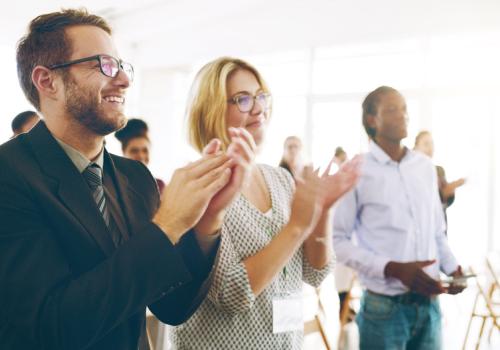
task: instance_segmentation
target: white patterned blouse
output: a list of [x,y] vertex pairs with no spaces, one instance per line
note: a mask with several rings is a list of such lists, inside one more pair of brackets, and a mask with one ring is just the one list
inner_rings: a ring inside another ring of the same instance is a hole
[[272,307],[272,298],[284,295],[301,293],[303,281],[313,286],[318,286],[328,274],[334,262],[330,262],[324,269],[317,270],[310,266],[301,249],[296,252],[284,269],[257,298],[253,294],[245,267],[242,261],[262,250],[289,220],[294,188],[293,178],[284,169],[263,165],[259,166],[271,195],[272,205],[271,215],[264,214],[241,195],[235,200],[227,211],[221,233],[221,244],[218,258],[215,264],[213,283],[206,299],[192,317],[182,325],[170,328],[169,332],[174,349],[302,349],[303,331],[296,331],[273,334]]

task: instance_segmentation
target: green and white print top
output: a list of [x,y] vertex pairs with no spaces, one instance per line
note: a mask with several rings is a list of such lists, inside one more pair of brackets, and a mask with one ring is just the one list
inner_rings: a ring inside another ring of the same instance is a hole
[[182,325],[170,328],[169,332],[174,349],[302,349],[303,331],[297,331],[273,334],[272,311],[272,300],[276,297],[301,293],[304,282],[316,287],[323,281],[333,266],[333,260],[322,270],[314,269],[303,255],[302,249],[298,250],[288,263],[286,267],[258,297],[253,295],[245,267],[242,261],[262,250],[289,220],[294,189],[294,182],[290,174],[283,169],[264,165],[259,166],[271,196],[273,210],[270,214],[261,212],[242,195],[236,198],[227,211],[221,233],[221,244],[218,257],[214,267],[214,279],[207,298],[192,317]]

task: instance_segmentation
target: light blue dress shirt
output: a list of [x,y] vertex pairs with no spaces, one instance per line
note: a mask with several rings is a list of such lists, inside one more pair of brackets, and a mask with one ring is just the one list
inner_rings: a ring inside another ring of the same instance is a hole
[[384,277],[384,268],[389,261],[404,262],[431,260],[436,259],[436,263],[425,268],[425,272],[435,279],[439,279],[439,270],[449,274],[456,270],[458,264],[449,247],[445,232],[445,222],[439,195],[436,170],[430,159],[422,154],[407,149],[404,157],[399,163],[394,161],[374,142],[370,142],[370,150],[364,156],[360,180],[354,189],[344,196],[335,211],[333,237],[338,262],[357,270],[360,281],[366,288],[374,292],[387,295],[397,295],[409,291],[398,279]]

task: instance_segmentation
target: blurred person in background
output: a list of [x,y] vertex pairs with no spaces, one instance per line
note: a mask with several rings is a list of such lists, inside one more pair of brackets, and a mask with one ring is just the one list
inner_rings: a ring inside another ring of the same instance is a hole
[[294,179],[301,177],[303,171],[304,165],[302,151],[303,147],[302,142],[299,137],[295,136],[288,136],[285,140],[283,148],[283,154],[279,166],[287,170],[291,174]]
[[[447,220],[446,209],[452,205],[455,199],[455,193],[456,189],[464,185],[467,179],[461,178],[451,182],[447,182],[445,170],[442,166],[436,165],[437,177],[440,197],[445,215],[445,219]],[[415,139],[414,150],[418,151],[426,155],[432,159],[434,154],[434,143],[432,135],[429,131],[424,130],[419,132]]]
[[[438,191],[436,170],[429,158],[404,146],[401,141],[407,137],[408,116],[405,98],[394,88],[381,86],[368,94],[362,104],[362,120],[365,130],[370,138],[369,151],[364,157],[360,180],[353,190],[343,197],[335,211],[333,238],[338,261],[356,270],[358,277],[365,289],[361,301],[361,307],[356,319],[359,328],[361,349],[411,349],[432,350],[441,349],[441,313],[437,296],[442,293],[457,294],[466,287],[461,284],[452,284],[446,288],[440,281],[440,271],[450,276],[458,277],[463,275],[461,268],[450,249],[445,233],[445,222]],[[356,245],[353,241],[354,233],[356,238]]]
[[12,138],[22,133],[25,133],[32,129],[34,125],[36,125],[40,119],[39,115],[33,111],[25,111],[20,113],[13,119],[11,124],[11,128],[13,132]]
[[[348,295],[352,287],[355,278],[355,274],[354,270],[343,264],[337,262],[336,268],[334,272],[335,278],[335,286],[336,286],[339,298],[339,315],[342,316],[347,311],[347,316],[346,321],[349,322],[353,320],[356,314],[355,310],[349,307],[348,299]],[[335,150],[333,163],[337,166],[338,170],[348,159],[347,153],[345,151],[341,146],[337,146]],[[344,308],[349,308],[349,310],[344,312]]]
[[340,166],[348,160],[347,154],[343,148],[339,146],[337,147],[336,147],[334,155],[334,163],[338,166],[336,167],[340,168]]
[[[220,218],[222,222],[220,253],[215,266],[214,279],[208,297],[186,324],[170,331],[175,349],[302,349],[303,336],[302,299],[301,294],[303,281],[317,287],[332,268],[333,260],[329,219],[330,208],[356,181],[358,176],[356,162],[349,163],[334,176],[320,176],[309,167],[305,167],[301,178],[295,182],[289,172],[279,167],[254,163],[255,153],[262,143],[269,121],[272,107],[270,91],[259,72],[247,62],[238,59],[223,57],[207,64],[199,71],[193,84],[188,112],[190,139],[194,147],[201,152],[206,151],[208,141],[214,137],[223,141],[210,152],[225,150],[230,154],[236,154],[248,163],[244,170],[234,172],[230,184],[239,183],[240,192],[232,198],[220,198],[223,202],[230,200],[231,204]],[[228,144],[236,137],[243,138],[245,142],[234,142],[234,147]]]
[[[129,119],[125,127],[115,132],[115,137],[120,141],[123,155],[127,158],[139,161],[148,167],[151,148],[151,143],[149,137],[149,129],[147,123],[140,119]],[[163,180],[156,178],[156,180],[160,193],[162,195],[165,184]]]

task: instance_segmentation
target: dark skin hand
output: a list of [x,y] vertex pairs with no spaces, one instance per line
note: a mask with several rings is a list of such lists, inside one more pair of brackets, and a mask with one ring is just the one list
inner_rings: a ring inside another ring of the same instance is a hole
[[[447,293],[453,295],[461,293],[467,286],[466,282],[462,283],[452,283],[447,289]],[[450,275],[456,278],[464,275],[462,271],[461,266],[459,266],[457,270]]]
[[420,261],[404,263],[392,262],[394,261],[389,262],[384,269],[384,273],[386,277],[391,277],[399,279],[404,285],[414,292],[426,296],[430,296],[445,293],[446,290],[439,281],[433,279],[423,271],[424,267],[434,264],[436,260],[429,260],[427,261]]
[[[434,264],[436,260],[430,260],[426,261],[422,261],[403,263],[393,262],[389,262],[384,269],[384,273],[386,277],[392,277],[398,279],[413,292],[426,296],[438,295],[444,293],[453,294],[457,294],[463,291],[467,286],[463,284],[452,284],[448,287],[444,287],[441,282],[432,278],[423,271],[424,267]],[[463,275],[460,265],[457,270],[451,274],[454,278]]]

